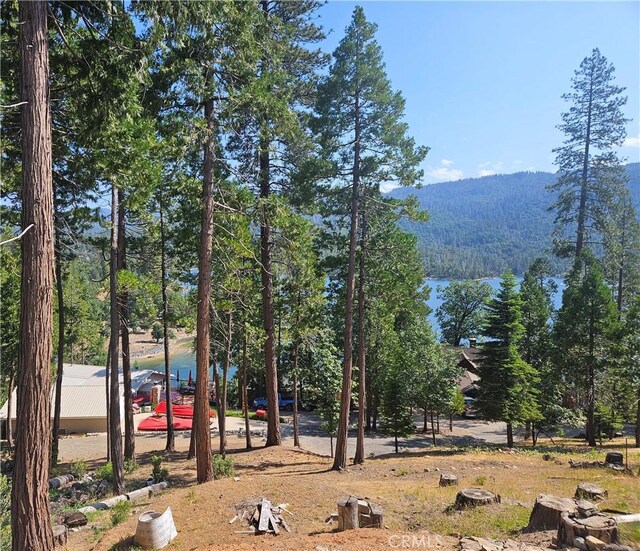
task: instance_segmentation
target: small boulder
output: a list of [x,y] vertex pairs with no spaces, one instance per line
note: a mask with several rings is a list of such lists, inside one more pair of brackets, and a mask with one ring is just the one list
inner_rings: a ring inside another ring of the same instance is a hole
[[69,528],[74,528],[84,526],[86,525],[88,521],[86,515],[80,511],[76,511],[64,517],[64,524]]
[[582,551],[587,551],[587,545],[585,539],[581,537],[575,537],[573,540],[573,546],[581,550]]
[[602,551],[605,545],[605,542],[593,536],[587,536],[585,539],[587,547],[589,551]]

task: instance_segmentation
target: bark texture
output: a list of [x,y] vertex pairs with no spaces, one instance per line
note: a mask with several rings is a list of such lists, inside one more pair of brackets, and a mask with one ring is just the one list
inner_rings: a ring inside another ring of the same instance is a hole
[[[131,460],[135,459],[135,446],[132,389],[131,384],[131,363],[129,339],[129,299],[127,290],[122,290],[118,295],[118,307],[120,323],[120,329],[122,352],[122,363],[124,390],[125,431],[124,448],[124,458]],[[124,196],[122,191],[118,190],[119,213],[118,218],[118,271],[126,269],[127,265],[126,256],[126,226]]]
[[53,202],[51,126],[49,87],[49,67],[47,33],[47,3],[43,1],[19,3],[21,68],[21,99],[26,103],[22,108],[22,152],[23,170],[22,193],[22,227],[34,226],[22,237],[22,259],[19,364],[17,407],[16,446],[11,501],[12,515],[12,551],[36,551],[53,549],[53,538],[48,503],[48,476],[51,428],[50,404],[52,339],[54,267]]
[[120,403],[119,384],[119,332],[120,326],[117,289],[118,243],[118,195],[116,186],[112,184],[112,199],[111,214],[112,218],[111,229],[110,268],[110,327],[111,331],[110,348],[110,360],[109,399],[110,421],[109,425],[111,456],[111,461],[113,468],[112,488],[115,495],[123,494],[124,490],[124,478]]
[[[213,100],[207,99],[205,103],[205,116],[209,133],[205,146],[204,157],[201,225],[199,247],[198,302],[197,307],[196,384],[194,404],[194,424],[193,431],[197,469],[197,482],[201,484],[212,480],[211,447],[209,428],[208,386],[210,351],[210,320],[211,270],[211,253],[213,233],[214,187],[215,125]],[[209,74],[207,80],[212,79]]]

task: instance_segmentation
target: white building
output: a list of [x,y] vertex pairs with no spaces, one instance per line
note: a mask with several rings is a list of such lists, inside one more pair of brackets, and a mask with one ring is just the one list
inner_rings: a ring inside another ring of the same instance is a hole
[[[106,382],[106,370],[104,366],[99,366],[72,364],[64,364],[61,399],[60,434],[100,432],[107,432]],[[164,375],[158,372],[147,370],[132,370],[132,389],[135,397],[136,392],[145,390],[155,384],[162,384],[164,380]],[[124,389],[122,373],[120,371],[120,382],[119,386],[121,427],[124,432]],[[15,388],[12,395],[11,426],[15,432],[17,399]],[[8,404],[6,402],[0,410],[0,423],[6,425]],[[53,387],[49,397],[51,401],[51,415],[53,419],[55,399],[55,379],[52,379]]]

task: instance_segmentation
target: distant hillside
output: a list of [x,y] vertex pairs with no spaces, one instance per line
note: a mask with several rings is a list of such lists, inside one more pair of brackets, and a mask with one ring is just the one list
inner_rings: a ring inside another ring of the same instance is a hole
[[[523,274],[532,259],[544,255],[552,260],[559,274],[566,268],[551,256],[551,238],[553,215],[547,210],[554,199],[544,187],[555,179],[555,174],[544,172],[521,172],[513,174],[491,176],[430,185],[420,190],[408,188],[398,188],[389,193],[394,198],[404,198],[411,194],[417,195],[421,206],[431,215],[428,223],[402,222],[403,228],[417,236],[429,277],[456,278],[495,276],[510,268],[517,274]],[[640,162],[627,165],[630,187],[636,210],[640,211]]]

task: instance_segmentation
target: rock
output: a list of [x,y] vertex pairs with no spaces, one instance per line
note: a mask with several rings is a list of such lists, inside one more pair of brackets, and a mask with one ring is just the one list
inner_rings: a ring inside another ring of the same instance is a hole
[[482,545],[474,538],[465,537],[461,539],[461,551],[482,551]]
[[603,548],[602,547],[602,551],[637,551],[637,549],[633,548],[633,547],[625,545],[616,544],[608,543],[610,544],[605,544]]
[[593,536],[589,535],[585,539],[587,547],[589,551],[601,551],[605,545],[605,542]]
[[575,537],[573,540],[573,546],[581,550],[582,551],[587,551],[587,547],[585,539],[581,537]]
[[74,528],[84,526],[87,524],[88,520],[84,513],[80,512],[81,511],[76,511],[66,516],[64,520],[64,524],[69,528]]

